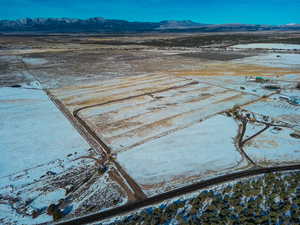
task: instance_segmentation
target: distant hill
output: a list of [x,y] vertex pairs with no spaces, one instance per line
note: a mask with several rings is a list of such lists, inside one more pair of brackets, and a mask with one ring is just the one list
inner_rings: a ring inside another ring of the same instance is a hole
[[140,22],[130,22],[123,20],[108,20],[100,17],[83,20],[82,19],[60,18],[41,18],[31,19],[29,18],[12,21],[13,20],[0,20],[0,32],[110,32],[114,33],[121,32],[140,32],[151,31],[160,26],[156,23]]
[[168,20],[166,21],[161,21],[159,27],[157,28],[161,30],[170,29],[178,29],[197,28],[209,25],[207,24],[198,23],[188,20],[178,21],[172,20]]
[[197,23],[189,20],[181,21],[172,21],[150,22],[131,22],[123,20],[117,20],[107,19],[100,17],[87,19],[59,18],[33,18],[35,19],[28,18],[16,20],[0,20],[0,32],[33,32],[56,33],[81,32],[117,33],[132,32],[215,32],[238,31],[252,31],[285,30],[300,30],[300,24],[290,24],[277,26],[267,25],[258,25],[236,24],[207,24]]

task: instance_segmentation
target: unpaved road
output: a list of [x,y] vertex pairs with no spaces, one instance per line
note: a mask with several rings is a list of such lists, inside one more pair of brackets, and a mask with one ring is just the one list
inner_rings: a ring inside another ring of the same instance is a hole
[[[126,191],[130,200],[132,199],[136,200],[145,199],[146,197],[142,190],[139,186],[122,168],[111,156],[111,150],[96,134],[78,115],[81,109],[74,111],[72,116],[64,106],[61,102],[48,92],[47,93],[49,97],[71,122],[79,132],[88,142],[93,147],[94,147],[101,157],[104,157],[103,161],[107,161],[113,164],[116,169],[118,173],[115,173],[112,177]],[[127,183],[130,186],[124,188]],[[125,182],[121,180],[125,178]],[[133,193],[130,191],[132,189]]]

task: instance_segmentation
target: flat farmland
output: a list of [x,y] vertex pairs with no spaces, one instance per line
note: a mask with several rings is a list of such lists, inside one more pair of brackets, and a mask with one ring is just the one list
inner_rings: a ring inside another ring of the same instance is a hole
[[[255,161],[255,163],[261,166],[271,166],[280,165],[291,164],[299,162],[300,158],[300,142],[299,138],[292,138],[295,131],[289,128],[282,128],[278,129],[270,128],[263,133],[247,143],[246,143],[244,148],[246,153]],[[251,130],[250,125],[249,130],[250,132]]]
[[119,153],[117,159],[120,163],[128,172],[141,186],[148,196],[190,184],[200,180],[235,171],[247,168],[249,164],[236,149],[234,140],[238,132],[238,126],[236,122],[230,118],[218,115],[204,121],[164,136],[134,147],[130,150]]
[[[300,130],[299,115],[300,77],[299,50],[281,48],[281,40],[298,39],[299,34],[260,34],[255,39],[261,48],[234,48],[235,45],[254,41],[238,33],[231,34],[199,34],[99,36],[64,35],[60,36],[0,36],[2,49],[0,55],[0,129],[0,145],[3,149],[3,155],[0,161],[0,224],[36,224],[56,220],[56,213],[50,212],[54,204],[63,220],[72,224],[81,223],[83,218],[90,218],[92,222],[126,214],[130,210],[140,210],[160,206],[147,216],[142,215],[143,223],[150,224],[160,209],[164,212],[159,224],[168,224],[163,221],[172,209],[164,206],[166,201],[180,200],[201,189],[207,198],[198,205],[196,196],[191,201],[196,207],[187,206],[184,210],[188,218],[194,218],[193,210],[202,208],[211,212],[210,202],[211,190],[219,185],[224,195],[224,203],[228,202],[228,193],[234,194],[230,198],[239,203],[244,201],[248,210],[248,203],[253,202],[247,190],[267,187],[263,184],[256,183],[256,175],[277,171],[300,169]],[[245,190],[246,202],[244,195],[237,199],[238,189]],[[256,192],[264,194],[264,199],[269,200],[270,192]],[[249,176],[254,176],[253,185],[248,185]],[[281,201],[275,200],[276,205],[281,211]],[[232,187],[233,191],[227,191],[226,185]],[[267,41],[279,37],[278,42]],[[271,47],[262,43],[273,43]],[[239,188],[233,188],[235,181]],[[235,215],[242,215],[239,209]],[[181,208],[176,214],[182,214]],[[269,208],[262,207],[264,212]],[[276,194],[281,193],[274,188]]]
[[[60,101],[67,111],[75,117],[79,118],[103,143],[129,175],[150,195],[177,187],[210,175],[223,173],[247,167],[247,163],[235,147],[235,138],[238,133],[238,125],[233,119],[229,119],[221,114],[236,105],[243,105],[258,100],[261,96],[209,84],[189,78],[159,74],[150,76],[139,76],[112,80],[90,85],[49,90],[50,94]],[[182,165],[178,169],[177,165]]]
[[270,98],[262,100],[246,106],[245,109],[263,115],[269,116],[273,118],[278,121],[282,121],[288,123],[293,127],[298,130],[300,126],[300,110],[298,105],[288,103],[286,100],[282,99],[281,100],[281,96],[292,96],[296,97],[300,95],[300,91],[286,91],[279,94],[275,94]]

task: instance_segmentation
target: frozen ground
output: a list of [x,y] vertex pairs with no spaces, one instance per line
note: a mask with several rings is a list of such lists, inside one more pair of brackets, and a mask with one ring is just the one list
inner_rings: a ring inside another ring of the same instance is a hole
[[34,224],[52,221],[53,217],[46,213],[47,209],[50,204],[60,204],[60,208],[66,217],[80,216],[87,213],[97,210],[103,210],[123,203],[127,200],[119,186],[114,183],[107,174],[102,176],[98,174],[97,169],[92,160],[74,160],[83,155],[73,153],[64,158],[55,160],[43,165],[33,168],[8,176],[0,178],[0,224],[5,224],[9,225],[14,224]]
[[291,82],[295,82],[299,81],[300,77],[300,74],[287,74],[289,75],[284,75],[280,78],[283,79],[284,81]]
[[233,48],[237,48],[246,49],[250,48],[251,49],[280,49],[289,50],[300,49],[300,45],[292,44],[283,44],[277,43],[279,44],[273,43],[252,43],[250,44],[242,44],[231,46]]
[[47,63],[48,61],[42,58],[22,58],[23,62],[27,63],[25,64],[34,65],[41,65]]
[[[286,45],[275,51],[267,48],[258,50],[242,49],[233,49],[225,52],[223,48],[157,48],[141,46],[109,46],[87,43],[84,37],[73,37],[62,42],[55,36],[53,41],[46,37],[44,43],[38,43],[30,49],[32,44],[36,39],[22,37],[18,42],[21,46],[7,46],[5,42],[0,42],[8,50],[0,51],[0,86],[22,85],[19,89],[5,88],[0,90],[0,130],[0,146],[4,148],[0,162],[0,224],[34,224],[51,220],[53,218],[45,213],[49,204],[63,202],[60,206],[64,211],[71,207],[71,212],[64,217],[87,214],[96,210],[104,210],[124,203],[131,198],[124,181],[112,164],[108,164],[108,171],[101,175],[98,167],[93,160],[87,159],[74,160],[82,156],[93,156],[102,159],[83,140],[42,91],[32,89],[42,89],[38,82],[34,82],[34,77],[38,78],[43,87],[60,88],[49,90],[71,113],[82,107],[94,105],[93,107],[82,110],[78,114],[112,150],[112,159],[116,158],[141,187],[147,197],[202,180],[250,167],[237,151],[234,142],[238,134],[237,121],[219,114],[237,105],[243,105],[276,91],[263,88],[268,84],[284,85],[287,89],[282,90],[282,94],[299,95],[295,92],[289,92],[289,85],[299,81],[299,54],[285,54],[284,52],[299,53]],[[295,130],[281,131],[271,128],[251,141],[245,148],[262,165],[267,159],[269,164],[286,163],[291,163],[293,158],[299,159],[297,135],[289,136]],[[276,103],[272,104],[259,102],[250,105],[252,111],[272,116],[295,125],[300,122],[297,108],[284,101],[278,100],[275,94],[269,100]],[[246,130],[245,139],[265,127],[258,124]],[[252,56],[263,52],[281,52],[277,54],[265,54],[238,60],[226,61],[237,57]],[[279,81],[255,82],[256,76]],[[227,46],[234,42],[221,41]],[[254,81],[247,81],[251,75]],[[59,40],[59,46],[54,43]],[[117,76],[122,78],[112,79]]]
[[90,147],[66,119],[63,115],[42,91],[18,88],[0,88],[0,122],[1,126],[0,135],[0,145],[3,153],[0,159],[0,177],[21,171],[65,156],[71,153],[77,152],[79,153],[84,152]]
[[[244,107],[245,109],[259,114],[268,116],[277,120],[278,120],[289,123],[292,126],[300,126],[300,106],[297,106],[289,103],[285,100],[280,99],[280,94],[275,94],[277,95],[274,95],[270,98],[250,104]],[[298,91],[295,93],[291,91],[283,91],[284,95],[291,96],[297,96],[296,93],[300,96]]]
[[44,92],[36,89],[16,88],[0,88],[0,145],[2,152],[0,159],[0,224],[34,224],[51,221],[52,217],[46,214],[47,207],[51,204],[57,204],[63,200],[62,211],[70,216],[78,215],[95,210],[102,210],[127,201],[120,188],[112,181],[108,175],[100,176],[92,160],[74,160],[95,153],[64,116],[48,98]]
[[232,62],[238,63],[249,64],[254,64],[264,66],[276,67],[281,68],[300,68],[300,54],[281,54],[283,53],[277,54],[272,53],[270,54],[262,54],[257,56],[247,57],[240,59],[233,60]]
[[[268,85],[280,85],[283,93],[290,92],[295,88],[294,81],[298,79],[296,73],[284,76],[261,76],[265,79],[260,82],[256,80],[256,76],[248,76],[244,73],[240,76],[183,76],[178,77],[161,74],[153,74],[105,81],[101,85],[93,84],[82,86],[77,86],[51,90],[52,94],[63,102],[71,114],[76,109],[83,107],[77,114],[115,154],[120,163],[145,191],[148,196],[191,183],[200,177],[208,177],[246,167],[242,162],[241,166],[233,165],[238,161],[235,154],[240,157],[233,142],[238,132],[237,126],[232,119],[217,115],[237,105],[243,105],[249,111],[264,115],[279,116],[286,110],[291,124],[296,124],[298,108],[284,101],[278,99],[277,90],[264,88]],[[258,124],[254,129],[246,131],[245,139],[262,129]],[[230,149],[229,154],[221,150],[225,145]],[[280,103],[269,107],[267,101]],[[195,146],[199,147],[199,156]],[[257,109],[250,107],[257,105]],[[271,95],[270,99],[265,97]],[[213,142],[208,138],[212,137]],[[211,152],[212,156],[208,157]]]
[[205,83],[201,83],[201,78],[200,80],[185,78],[181,78],[159,75],[148,77],[136,77],[133,82],[132,78],[123,79],[123,82],[118,84],[116,80],[101,86],[94,85],[54,90],[50,91],[65,104],[70,112],[80,106],[92,106],[79,111],[78,116],[85,121],[95,132],[111,149],[115,153],[125,151],[154,139],[170,134],[223,111],[231,108],[236,104],[244,104],[259,98],[259,96],[242,92]]
[[[0,215],[0,221],[5,224],[10,224],[14,221],[18,224],[30,224],[52,220],[45,214],[34,221],[31,216],[24,216],[33,212],[33,210],[42,207],[47,207],[50,203],[55,203],[64,196],[64,189],[48,190],[45,194],[39,189],[41,185],[31,186],[29,190],[26,190],[26,186],[36,182],[48,173],[55,174],[67,169],[69,163],[64,161],[69,154],[87,154],[88,145],[42,91],[29,89],[17,88],[1,88],[0,91],[0,137],[1,135],[0,144],[2,151],[0,159],[0,191],[1,201],[8,204],[1,204]],[[25,207],[24,201],[34,199],[31,206]]]
[[[263,89],[263,84],[255,82],[252,82],[251,79],[255,79],[255,77],[253,76],[246,76],[247,74],[243,75],[245,76],[233,76],[227,75],[215,77],[216,76],[186,76],[192,79],[196,80],[200,82],[207,83],[213,85],[235,90],[239,92],[252,94],[260,96],[271,94],[274,90]],[[271,78],[267,77],[267,79],[270,79],[276,81],[276,78]]]
[[268,165],[272,166],[277,164],[280,165],[291,163],[300,162],[300,139],[294,138],[289,135],[295,132],[291,129],[285,128],[280,129],[282,130],[275,129],[271,127],[266,131],[245,144],[244,149],[251,158],[258,164],[263,166]]
[[237,169],[242,166],[245,166],[241,156],[237,151],[234,144],[234,139],[238,131],[237,125],[233,119],[219,115],[209,119],[169,135],[156,139],[127,151],[119,153],[117,159],[133,178],[146,189],[151,189],[158,185],[164,185],[170,182],[194,177],[203,177],[207,176],[211,173],[225,173],[233,169]]

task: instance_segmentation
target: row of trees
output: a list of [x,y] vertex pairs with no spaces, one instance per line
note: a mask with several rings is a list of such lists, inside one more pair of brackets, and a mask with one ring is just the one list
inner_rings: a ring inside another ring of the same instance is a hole
[[177,200],[168,204],[143,210],[135,214],[111,223],[115,225],[132,224],[225,224],[300,224],[300,172],[293,172],[291,173],[273,173],[245,180],[231,184],[208,191],[201,191],[198,195],[186,200]]

